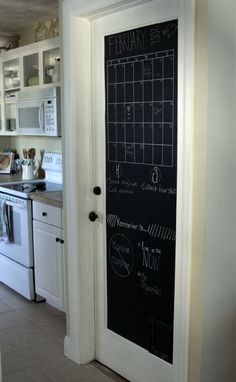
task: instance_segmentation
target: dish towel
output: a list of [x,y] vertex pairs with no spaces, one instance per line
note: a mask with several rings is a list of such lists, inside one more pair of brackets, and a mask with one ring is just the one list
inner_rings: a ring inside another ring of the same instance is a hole
[[12,206],[7,205],[7,203],[3,200],[0,199],[0,241],[9,242],[13,242],[13,234],[12,215]]

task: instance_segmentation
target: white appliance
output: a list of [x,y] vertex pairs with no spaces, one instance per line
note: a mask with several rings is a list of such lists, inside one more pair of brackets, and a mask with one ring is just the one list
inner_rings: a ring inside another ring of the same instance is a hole
[[34,192],[49,192],[62,190],[62,157],[61,153],[45,153],[42,167],[44,168],[46,175],[45,180],[38,180],[0,185],[0,202],[4,202],[11,207],[11,213],[13,233],[13,242],[0,241],[0,281],[7,285],[28,299],[37,301],[38,297],[35,292],[34,277],[33,233],[32,228],[32,207],[31,194]]
[[32,230],[31,200],[26,200],[6,194],[0,193],[0,199],[12,207],[13,234],[14,242],[9,242],[0,241],[0,281],[11,287],[30,300],[34,299],[33,253]]
[[22,135],[54,136],[60,136],[61,134],[60,98],[60,87],[54,87],[45,89],[39,88],[40,89],[27,88],[18,92],[16,102],[16,130],[17,134]]

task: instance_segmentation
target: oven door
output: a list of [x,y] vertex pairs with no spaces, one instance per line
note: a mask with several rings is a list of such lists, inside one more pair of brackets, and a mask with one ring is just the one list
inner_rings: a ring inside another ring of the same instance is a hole
[[13,233],[13,242],[0,241],[0,253],[5,256],[26,267],[33,267],[33,251],[32,228],[32,220],[31,201],[27,199],[24,199],[9,195],[0,193],[0,200],[5,201],[11,208],[12,219]]

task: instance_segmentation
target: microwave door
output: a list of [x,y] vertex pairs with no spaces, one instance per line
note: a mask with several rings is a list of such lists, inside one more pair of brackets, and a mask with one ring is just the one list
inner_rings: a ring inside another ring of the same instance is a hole
[[17,133],[23,135],[40,135],[44,134],[44,127],[43,114],[44,110],[43,103],[43,99],[37,100],[21,100],[17,102]]

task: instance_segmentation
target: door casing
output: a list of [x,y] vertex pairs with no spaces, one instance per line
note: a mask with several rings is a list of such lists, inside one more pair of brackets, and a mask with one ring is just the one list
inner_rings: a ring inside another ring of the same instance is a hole
[[[77,363],[85,363],[95,358],[94,302],[94,273],[90,270],[94,268],[93,228],[92,223],[87,219],[88,214],[94,207],[92,163],[91,158],[92,127],[91,74],[91,54],[92,50],[91,35],[92,18],[116,12],[122,8],[137,5],[141,1],[118,1],[94,0],[86,7],[82,1],[65,0],[61,2],[63,30],[62,34],[63,68],[64,113],[63,146],[65,160],[64,167],[65,194],[64,198],[65,210],[65,226],[67,262],[66,272],[67,276],[67,334],[65,340],[65,354]],[[177,338],[181,351],[178,377],[175,381],[187,382],[188,356],[189,298],[190,294],[190,268],[192,209],[192,141],[193,79],[194,45],[193,41],[194,27],[194,0],[179,0],[179,66],[180,64],[178,98],[179,102],[178,119],[179,132],[178,137],[178,164],[177,233],[178,239],[176,246],[177,261],[176,266],[177,281],[176,286],[176,298],[179,303],[176,309],[176,317],[180,317],[176,323]],[[160,7],[163,0],[160,0]]]

